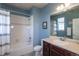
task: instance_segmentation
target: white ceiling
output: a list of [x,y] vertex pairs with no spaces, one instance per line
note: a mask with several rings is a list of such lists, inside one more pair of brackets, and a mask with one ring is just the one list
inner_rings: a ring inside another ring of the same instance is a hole
[[26,9],[31,9],[33,7],[42,8],[46,6],[48,4],[46,3],[9,3],[9,5],[11,5],[15,6],[19,8]]

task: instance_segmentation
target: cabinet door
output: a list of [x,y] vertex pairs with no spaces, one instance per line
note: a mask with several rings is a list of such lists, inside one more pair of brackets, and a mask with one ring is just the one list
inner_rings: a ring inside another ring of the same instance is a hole
[[65,49],[59,47],[54,45],[51,45],[51,48],[55,50],[59,53],[61,54],[59,55],[65,56],[65,52],[66,54]]
[[79,55],[70,51],[66,50],[65,51],[65,56],[79,56]]
[[50,45],[50,55],[53,56],[63,56],[62,52],[61,54],[60,51],[61,51],[60,48],[56,47],[58,46]]
[[2,54],[2,49],[0,45],[0,57]]
[[44,41],[43,42],[43,56],[49,56],[50,48],[50,44]]
[[62,56],[60,53],[53,49],[50,49],[50,56]]

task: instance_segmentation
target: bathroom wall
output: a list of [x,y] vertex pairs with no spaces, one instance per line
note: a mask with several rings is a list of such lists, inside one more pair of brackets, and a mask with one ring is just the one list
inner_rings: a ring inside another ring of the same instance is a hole
[[[40,32],[39,37],[40,35],[40,40],[44,38],[46,38],[50,36],[50,16],[55,12],[56,12],[57,5],[58,6],[62,4],[58,3],[54,4],[56,3],[52,4],[48,4],[46,7],[42,8],[40,12],[41,12],[40,21]],[[43,21],[47,21],[47,29],[42,29],[42,23]]]
[[31,16],[33,16],[33,35],[34,33],[33,38],[33,46],[40,44],[39,36],[40,38],[39,34],[40,32],[39,29],[40,31],[39,25],[40,27],[39,23],[40,25],[40,9],[38,8],[33,7],[31,10]]
[[[56,7],[61,4],[49,4],[43,8],[39,9],[41,8],[37,8],[33,7],[31,10],[31,16],[33,16],[33,29],[34,27],[33,31],[34,33],[33,40],[33,44],[34,46],[40,44],[41,44],[41,39],[46,38],[50,36],[50,17],[51,13],[53,13],[54,12]],[[47,29],[43,29],[42,27],[42,23],[45,21],[47,21]]]

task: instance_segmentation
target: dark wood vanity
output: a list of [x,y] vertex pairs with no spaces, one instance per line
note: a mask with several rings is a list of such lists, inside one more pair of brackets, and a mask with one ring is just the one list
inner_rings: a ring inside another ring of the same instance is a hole
[[58,46],[55,45],[47,42],[45,41],[43,41],[43,56],[77,56],[79,55],[75,53],[67,50]]

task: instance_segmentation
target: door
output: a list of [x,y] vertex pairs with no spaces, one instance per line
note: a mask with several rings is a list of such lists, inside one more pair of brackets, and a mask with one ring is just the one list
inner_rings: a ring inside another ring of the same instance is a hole
[[[21,16],[17,15],[11,15],[11,50],[12,54],[10,55],[23,55],[32,51],[33,49],[33,47],[31,35],[32,34],[31,31],[31,23],[28,17]],[[26,51],[26,52],[25,53],[25,51]]]
[[79,40],[79,18],[75,19],[73,19],[73,39],[75,39]]

